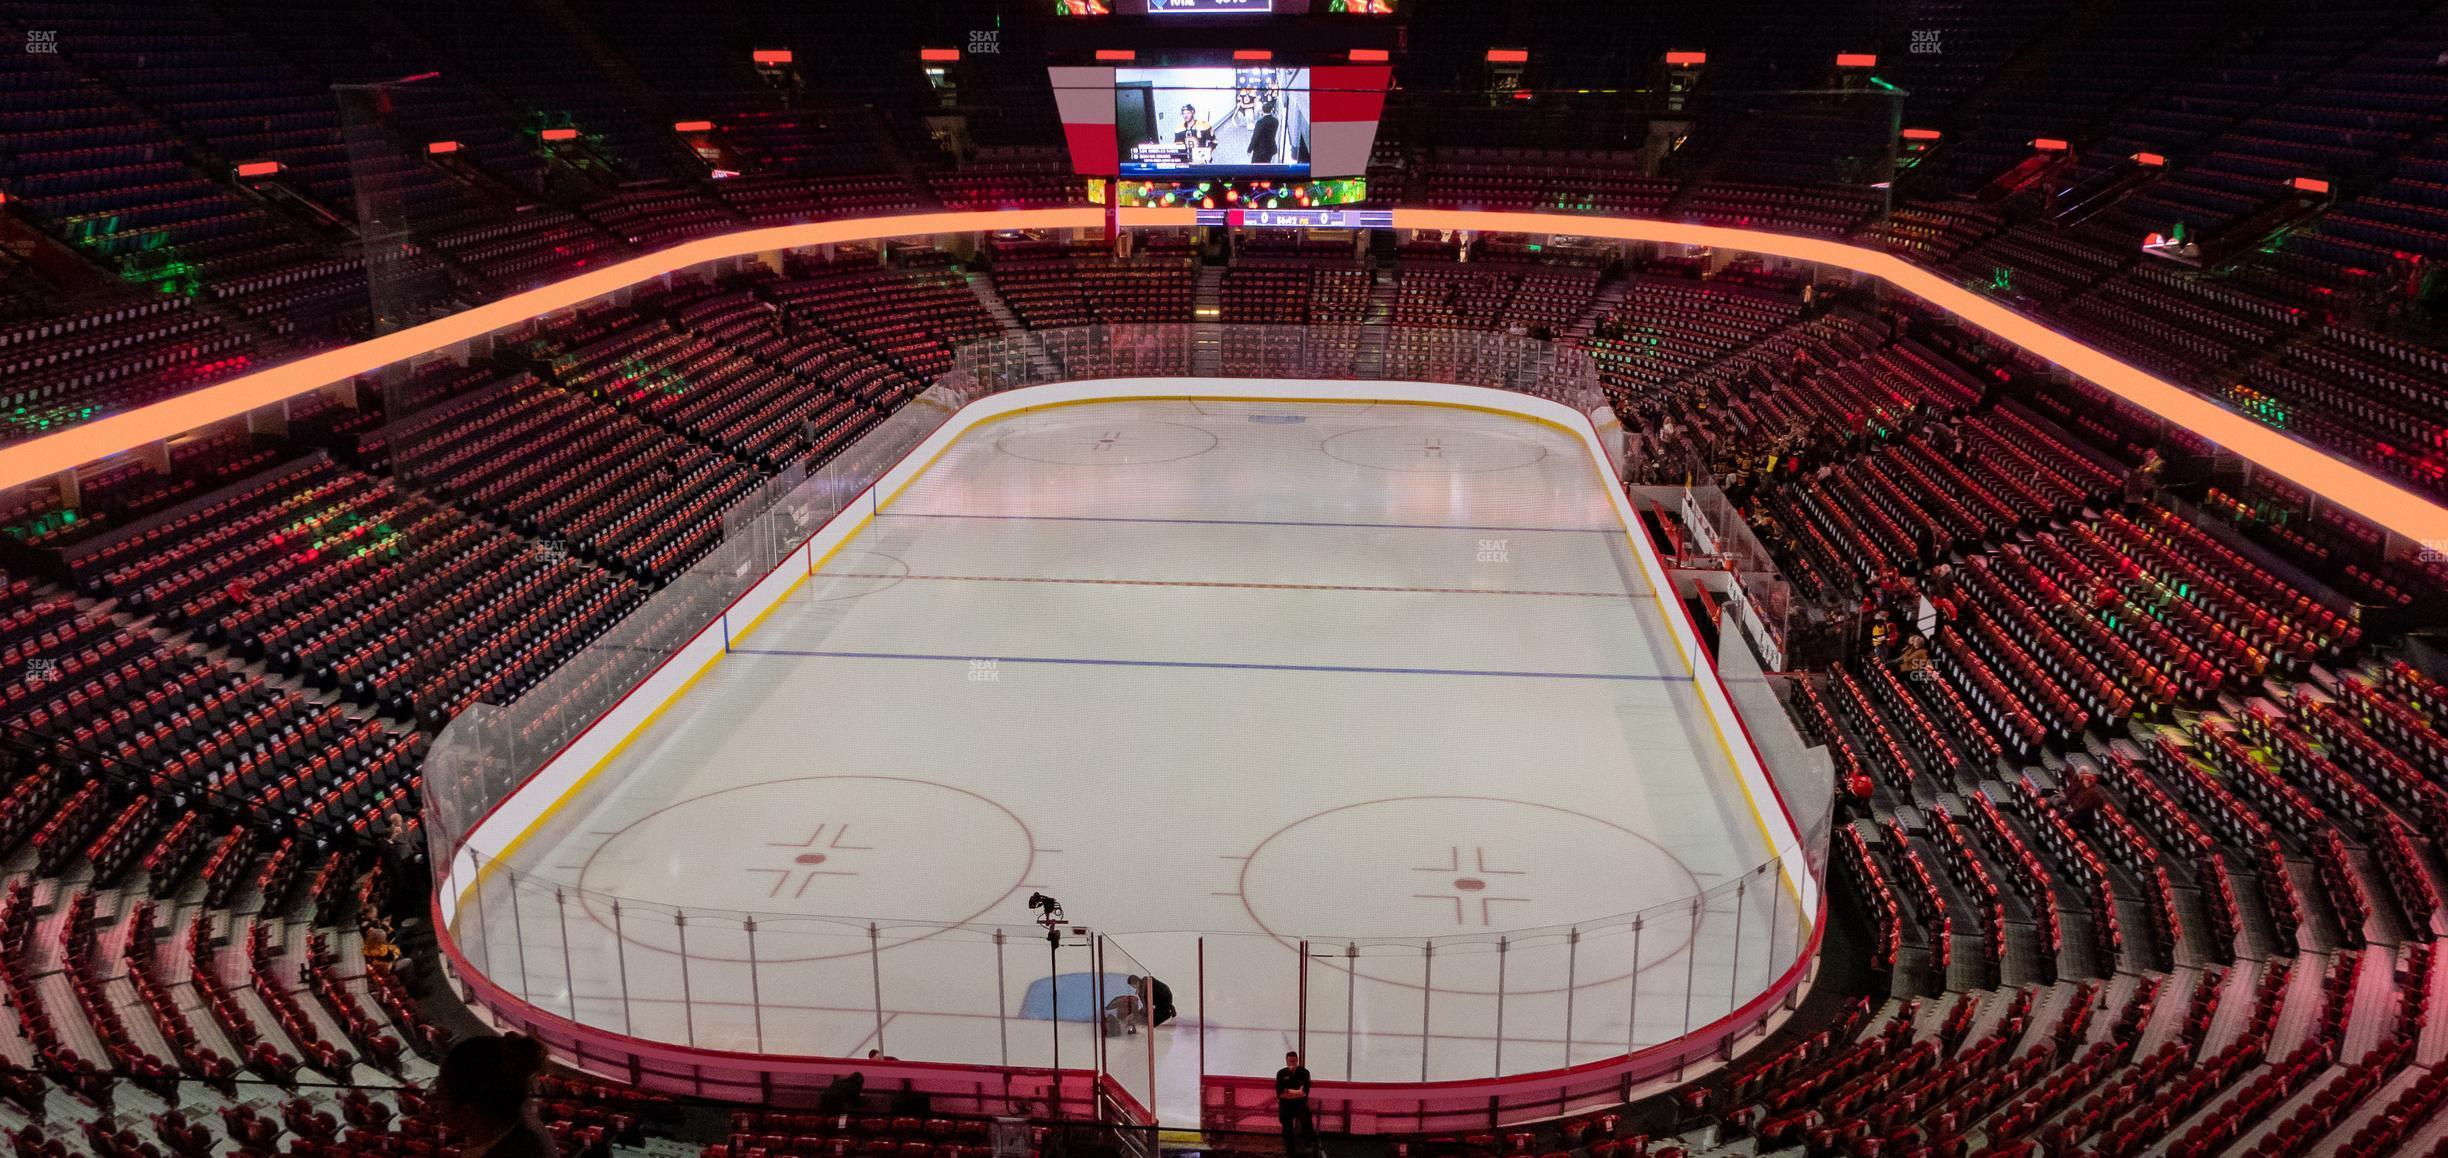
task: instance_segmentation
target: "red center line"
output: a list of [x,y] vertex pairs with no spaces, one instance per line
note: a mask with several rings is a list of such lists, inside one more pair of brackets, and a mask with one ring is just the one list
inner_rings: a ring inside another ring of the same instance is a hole
[[1625,600],[1643,597],[1629,593],[1586,591],[1272,583],[1217,581],[994,576],[824,571],[818,577],[835,578],[1098,585],[1315,591],[1354,591],[1377,592],[1570,597]]

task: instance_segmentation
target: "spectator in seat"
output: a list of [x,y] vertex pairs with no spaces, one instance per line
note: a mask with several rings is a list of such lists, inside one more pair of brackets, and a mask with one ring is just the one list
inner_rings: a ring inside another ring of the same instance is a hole
[[1842,802],[1847,818],[1867,817],[1872,815],[1871,805],[1875,786],[1868,775],[1857,771],[1847,776],[1844,781],[1845,797]]
[[1932,567],[1926,578],[1922,594],[1933,601],[1948,597],[1952,592],[1954,573],[1952,563],[1940,562]]
[[391,973],[411,992],[415,991],[414,962],[406,958],[397,943],[392,940],[391,930],[385,922],[375,921],[363,927],[360,953],[365,970],[370,975]]
[[443,1122],[462,1143],[459,1153],[464,1158],[558,1158],[558,1146],[533,1113],[531,1103],[532,1083],[546,1060],[542,1046],[531,1038],[517,1033],[469,1038],[456,1044],[445,1057],[435,1082]]
[[[390,895],[387,911],[414,913],[431,886],[425,863],[425,850],[403,815],[395,811],[387,815],[383,851]],[[411,916],[402,924],[412,926],[416,920]]]
[[826,1087],[820,1095],[818,1107],[820,1113],[831,1114],[845,1114],[858,1107],[863,1097],[865,1077],[862,1071],[852,1071],[837,1076]]
[[2148,452],[2142,464],[2126,476],[2125,503],[2129,509],[2138,508],[2147,502],[2165,467],[2165,459],[2154,449]]
[[1960,441],[1960,435],[1952,419],[1942,413],[1934,418],[1926,428],[1925,439],[1932,453],[1944,460],[1955,461]]
[[1762,544],[1773,544],[1778,541],[1779,529],[1773,514],[1766,505],[1762,504],[1752,510],[1749,521],[1754,535]]
[[2061,806],[2068,814],[2070,820],[2079,827],[2087,827],[2092,818],[2107,801],[2094,772],[2078,771],[2068,785],[2061,789]]
[[1928,670],[1930,662],[1926,638],[1916,632],[1907,639],[1896,661],[1896,669],[1900,675],[1909,678],[1918,677]]

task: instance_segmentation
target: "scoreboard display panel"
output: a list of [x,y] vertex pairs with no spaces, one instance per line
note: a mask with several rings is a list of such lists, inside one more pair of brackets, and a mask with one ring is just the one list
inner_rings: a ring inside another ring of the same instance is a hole
[[1391,73],[1388,65],[1308,65],[1278,59],[1261,66],[1227,63],[1174,66],[1054,66],[1048,69],[1074,170],[1078,175],[1161,181],[1232,177],[1281,182],[1311,178],[1357,176],[1365,172]]
[[1397,0],[1052,0],[1053,14],[1063,17],[1150,16],[1154,17],[1343,15],[1388,16],[1395,14]]
[[1196,220],[1199,225],[1270,229],[1392,228],[1392,212],[1388,210],[1313,208],[1293,209],[1197,209]]
[[1365,175],[1402,33],[1396,0],[1053,0],[1049,10],[1061,17],[1047,22],[1048,73],[1074,174],[1151,187],[1169,204],[1213,205],[1229,190],[1270,191],[1256,207],[1292,207],[1329,203],[1288,191]]
[[1222,174],[1286,177],[1308,176],[1311,158],[1310,75],[1308,69],[1266,67],[1120,68],[1115,73],[1115,122],[1119,176],[1162,177]]

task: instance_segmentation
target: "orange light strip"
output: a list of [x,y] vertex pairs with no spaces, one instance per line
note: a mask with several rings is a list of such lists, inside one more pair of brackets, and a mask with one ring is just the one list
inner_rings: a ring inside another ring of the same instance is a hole
[[714,123],[709,120],[692,120],[674,123],[673,131],[680,133],[699,133],[710,132],[715,128]]
[[1705,65],[1707,58],[1707,53],[1696,51],[1668,51],[1664,58],[1666,64],[1670,66],[1687,67]]
[[[814,245],[1009,229],[1099,229],[1104,210],[1083,207],[923,214],[828,221],[743,231],[688,241],[423,324],[307,357],[0,449],[0,489],[39,480],[147,443],[156,442],[505,329],[673,272],[724,259]],[[1876,277],[2250,460],[2364,519],[2419,542],[2448,542],[2448,507],[2118,360],[1933,272],[1887,253],[1821,238],[1645,219],[1514,212],[1396,209],[1395,228],[1570,235],[1720,248],[1823,264]],[[1119,209],[1120,224],[1135,228],[1188,226],[1196,212],[1183,209]]]
[[442,155],[455,153],[461,149],[461,143],[455,140],[440,140],[431,142],[427,145],[426,150],[429,155]]
[[1505,63],[1518,64],[1527,63],[1530,53],[1525,49],[1489,49],[1484,56],[1488,63]]
[[1094,58],[1099,61],[1106,62],[1132,62],[1136,60],[1136,50],[1124,49],[1100,49],[1095,51]]
[[1191,228],[1197,225],[1198,210],[1194,207],[1180,206],[1176,207],[1124,207],[1119,210],[1119,224],[1132,228]]
[[1271,61],[1274,55],[1272,50],[1262,49],[1247,49],[1243,50],[1234,50],[1233,59],[1237,61],[1251,61],[1258,62]]
[[770,65],[780,65],[793,63],[793,50],[783,49],[761,49],[752,51],[752,61],[757,64]]
[[553,142],[576,140],[579,134],[575,128],[561,127],[544,129],[540,135],[542,140]]
[[2317,194],[2328,194],[2331,190],[2331,183],[2326,180],[2308,177],[2295,177],[2289,183],[2292,187],[2300,191]]
[[2033,139],[2030,143],[2030,147],[2038,151],[2064,152],[2070,148],[2069,142],[2063,139],[2042,137]]
[[1840,53],[1835,58],[1835,65],[1840,68],[1876,68],[1878,61],[1877,54],[1859,53]]
[[1360,48],[1349,51],[1348,60],[1355,63],[1382,63],[1390,61],[1390,54],[1389,50]]
[[957,62],[961,57],[960,49],[953,48],[922,48],[919,53],[920,59],[924,62]]
[[2140,165],[2147,167],[2163,167],[2167,164],[2164,155],[2153,152],[2138,152],[2130,158]]
[[1906,140],[1923,141],[1935,141],[1941,139],[1943,133],[1939,130],[1924,128],[1903,128],[1901,132],[1901,137]]
[[282,163],[277,161],[255,161],[238,164],[235,169],[236,175],[243,178],[273,175],[279,173],[284,167]]

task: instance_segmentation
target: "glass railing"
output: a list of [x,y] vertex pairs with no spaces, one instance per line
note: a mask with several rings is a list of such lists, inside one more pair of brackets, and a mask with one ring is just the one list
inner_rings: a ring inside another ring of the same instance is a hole
[[[1351,937],[1324,928],[1283,934],[1063,927],[1052,943],[1038,925],[932,922],[682,906],[584,889],[578,866],[546,864],[469,836],[492,814],[789,559],[830,519],[879,501],[875,485],[972,400],[1025,385],[1110,377],[1361,378],[1498,386],[1595,412],[1606,406],[1584,353],[1515,335],[1370,327],[1104,326],[1006,335],[962,349],[948,376],[814,472],[784,479],[726,516],[721,544],[512,704],[473,706],[438,736],[424,771],[427,826],[454,971],[473,1003],[541,1034],[574,1061],[654,1089],[773,1099],[776,1077],[743,1059],[734,1076],[708,1084],[703,1053],[797,1060],[811,1098],[832,1059],[899,1058],[899,1078],[921,1088],[976,1090],[984,1081],[1041,1112],[1083,1112],[1093,1099],[1132,1120],[1201,1118],[1228,1129],[1271,1125],[1274,1102],[1233,1084],[1265,1082],[1289,1046],[1310,1055],[1322,1117],[1348,1126],[1384,1111],[1365,1084],[1468,1083],[1692,1050],[1694,1033],[1757,1033],[1794,997],[1818,938],[1818,892],[1831,808],[1826,754],[1803,743],[1777,703],[1778,688],[1735,634],[1723,641],[1719,674],[1796,833],[1740,872],[1673,899],[1574,924],[1434,938]],[[1158,1035],[1128,1024],[1134,977],[1163,976],[1181,1020]]]

